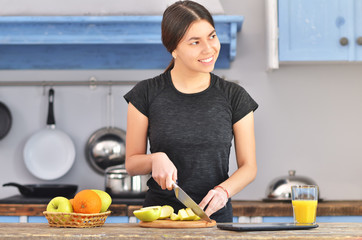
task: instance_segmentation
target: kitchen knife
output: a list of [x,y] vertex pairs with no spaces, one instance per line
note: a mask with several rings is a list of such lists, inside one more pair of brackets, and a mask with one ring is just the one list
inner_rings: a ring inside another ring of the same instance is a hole
[[181,202],[187,207],[192,209],[192,211],[202,219],[209,222],[213,222],[212,221],[200,207],[200,206],[193,201],[191,197],[190,197],[174,182],[172,182],[174,190],[175,195],[177,199]]

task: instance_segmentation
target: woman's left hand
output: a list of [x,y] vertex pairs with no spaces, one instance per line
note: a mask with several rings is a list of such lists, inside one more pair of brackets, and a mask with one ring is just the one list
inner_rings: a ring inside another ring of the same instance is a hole
[[207,210],[206,208],[205,213],[209,216],[213,214],[215,212],[224,207],[228,200],[228,197],[226,192],[219,188],[217,188],[209,191],[208,193],[203,199],[200,203],[199,206],[203,209],[208,205]]

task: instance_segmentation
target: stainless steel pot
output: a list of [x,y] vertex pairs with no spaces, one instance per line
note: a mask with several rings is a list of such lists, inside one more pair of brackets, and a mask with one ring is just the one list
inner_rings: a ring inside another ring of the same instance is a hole
[[141,175],[131,176],[126,171],[124,164],[116,166],[110,167],[106,169],[105,178],[105,187],[106,191],[113,197],[124,198],[144,198],[147,190],[148,191],[147,182],[151,176],[150,174],[145,175]]
[[289,170],[289,175],[276,178],[270,183],[267,189],[266,193],[267,197],[262,200],[267,201],[290,201],[291,199],[291,186],[296,185],[317,185],[316,182],[309,178],[308,177],[298,176],[295,175],[296,171],[294,170]]

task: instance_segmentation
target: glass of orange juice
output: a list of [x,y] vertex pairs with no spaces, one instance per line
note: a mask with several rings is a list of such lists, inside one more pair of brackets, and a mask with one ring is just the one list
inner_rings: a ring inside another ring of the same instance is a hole
[[316,216],[318,200],[318,186],[312,185],[297,185],[291,187],[292,204],[293,208],[294,223],[299,224],[316,224]]

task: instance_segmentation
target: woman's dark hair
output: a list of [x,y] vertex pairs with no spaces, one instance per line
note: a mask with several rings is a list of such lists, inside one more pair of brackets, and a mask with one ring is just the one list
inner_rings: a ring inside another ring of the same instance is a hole
[[[196,20],[207,20],[214,28],[214,22],[212,17],[209,11],[203,6],[198,3],[191,1],[178,1],[168,7],[163,14],[163,17],[161,25],[162,35],[162,40],[163,44],[166,48],[171,54],[176,48],[178,44],[183,37],[190,25]],[[164,72],[171,70],[174,66],[174,59],[172,59],[169,65]]]

